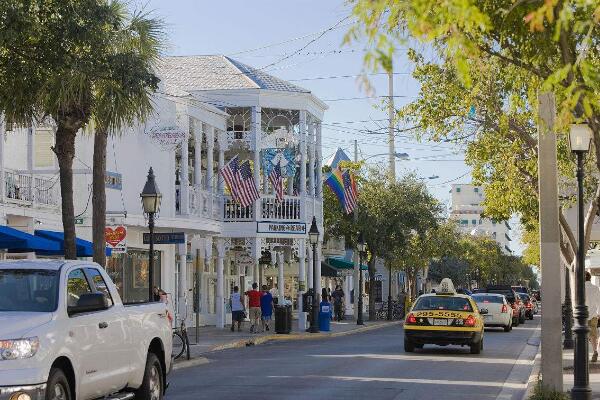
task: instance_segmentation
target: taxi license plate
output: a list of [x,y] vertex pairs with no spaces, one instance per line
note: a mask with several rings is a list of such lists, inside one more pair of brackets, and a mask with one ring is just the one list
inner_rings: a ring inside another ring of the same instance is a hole
[[442,319],[436,318],[434,319],[433,320],[433,325],[436,326],[447,326],[448,324],[448,320],[446,319]]

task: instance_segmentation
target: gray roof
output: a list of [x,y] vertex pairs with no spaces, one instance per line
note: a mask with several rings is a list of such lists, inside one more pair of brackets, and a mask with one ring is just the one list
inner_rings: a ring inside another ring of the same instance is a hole
[[205,56],[176,56],[163,58],[159,64],[159,75],[166,84],[176,86],[182,90],[189,91],[228,90],[241,89],[259,89],[300,93],[309,93],[311,92],[257,69],[222,55],[207,55]]

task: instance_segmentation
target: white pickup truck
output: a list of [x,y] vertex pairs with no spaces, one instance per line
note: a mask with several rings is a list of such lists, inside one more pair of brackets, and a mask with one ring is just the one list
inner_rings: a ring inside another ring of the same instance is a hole
[[167,376],[172,366],[172,346],[171,315],[166,304],[158,302],[124,306],[113,282],[101,267],[91,262],[75,261],[17,261],[0,263],[0,400],[85,400],[98,398],[156,400],[162,399],[167,386]]

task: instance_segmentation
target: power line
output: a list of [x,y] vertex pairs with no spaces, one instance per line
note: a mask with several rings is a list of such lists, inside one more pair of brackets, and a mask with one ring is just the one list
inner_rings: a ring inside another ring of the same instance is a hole
[[[350,78],[354,78],[364,76],[368,76],[387,75],[387,73],[368,73],[366,74],[340,75],[326,76],[311,77],[305,78],[289,79],[286,81],[290,82],[307,81],[318,80],[335,79]],[[393,75],[408,75],[413,74],[410,72],[397,72]]]

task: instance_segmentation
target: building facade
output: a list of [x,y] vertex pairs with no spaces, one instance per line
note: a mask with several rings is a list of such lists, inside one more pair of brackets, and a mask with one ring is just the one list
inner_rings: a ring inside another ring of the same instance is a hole
[[507,254],[512,254],[511,243],[512,242],[511,233],[512,229],[508,221],[496,221],[492,219],[483,217],[483,202],[485,198],[484,190],[481,186],[477,186],[470,184],[453,184],[451,190],[451,206],[450,215],[452,219],[456,220],[461,231],[468,234],[487,236],[496,241]]

